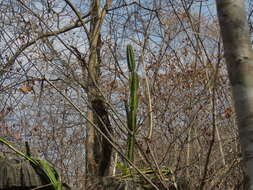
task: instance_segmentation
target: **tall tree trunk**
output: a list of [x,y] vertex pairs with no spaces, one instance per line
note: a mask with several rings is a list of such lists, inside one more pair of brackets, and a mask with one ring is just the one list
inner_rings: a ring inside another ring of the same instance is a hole
[[[110,123],[105,101],[101,93],[98,89],[99,85],[100,71],[100,66],[101,62],[100,58],[101,40],[101,36],[100,32],[101,26],[103,19],[103,15],[100,9],[100,4],[99,0],[93,0],[91,4],[91,14],[92,20],[90,26],[90,54],[88,64],[88,98],[91,105],[91,109],[89,112],[89,116],[93,121],[101,130],[106,136],[110,138],[110,133],[112,132],[112,128]],[[110,160],[111,160],[112,147],[110,143],[90,125],[87,126],[86,151],[86,160],[87,174],[91,176],[107,176],[109,173]]]
[[253,53],[250,40],[249,31],[247,23],[245,9],[244,0],[216,0],[218,14],[221,31],[222,39],[223,37],[224,50],[230,82],[231,82],[236,114],[237,114],[237,120],[238,124],[240,141],[242,150],[243,158],[244,169],[246,176],[246,185],[245,189],[249,190],[253,190],[253,77]]

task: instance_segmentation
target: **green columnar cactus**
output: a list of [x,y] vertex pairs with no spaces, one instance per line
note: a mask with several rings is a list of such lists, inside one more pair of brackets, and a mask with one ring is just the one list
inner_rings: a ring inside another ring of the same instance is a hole
[[128,45],[127,48],[127,61],[129,72],[129,86],[130,90],[129,107],[130,108],[128,112],[127,113],[127,123],[129,130],[128,138],[127,143],[128,148],[127,153],[127,158],[132,161],[134,161],[134,152],[135,140],[135,136],[137,117],[138,97],[139,79],[138,75],[136,71],[137,69],[135,60],[134,55],[133,49],[131,45]]

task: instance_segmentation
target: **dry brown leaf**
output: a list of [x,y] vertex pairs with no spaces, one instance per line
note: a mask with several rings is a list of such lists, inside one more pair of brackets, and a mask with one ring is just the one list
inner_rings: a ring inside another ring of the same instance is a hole
[[30,92],[31,90],[32,92],[32,87],[28,86],[23,86],[25,87],[20,87],[19,89],[22,93],[26,94]]
[[231,117],[233,112],[232,108],[228,107],[230,108],[226,108],[224,111],[224,114],[225,118],[230,118]]

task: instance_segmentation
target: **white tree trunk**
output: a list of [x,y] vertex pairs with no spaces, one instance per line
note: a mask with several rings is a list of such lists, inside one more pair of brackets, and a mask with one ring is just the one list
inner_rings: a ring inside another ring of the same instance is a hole
[[237,116],[237,120],[238,124],[240,141],[242,150],[244,167],[245,172],[246,176],[246,185],[245,189],[253,190],[253,55],[247,22],[246,17],[245,8],[245,4],[244,0],[216,0],[218,14],[221,31],[221,33],[223,40],[224,50],[228,71],[230,81],[232,86],[232,90],[234,99],[235,109]]

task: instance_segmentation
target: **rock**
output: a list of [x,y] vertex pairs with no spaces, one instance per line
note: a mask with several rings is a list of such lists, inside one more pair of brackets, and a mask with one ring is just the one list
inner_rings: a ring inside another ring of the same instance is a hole
[[[30,190],[37,187],[44,186],[50,183],[49,179],[46,178],[42,173],[38,171],[33,168],[29,161],[13,159],[0,159],[0,190]],[[48,186],[40,189],[47,190],[53,190],[52,186]],[[69,190],[71,189],[66,186],[62,188],[64,189],[62,190]]]

